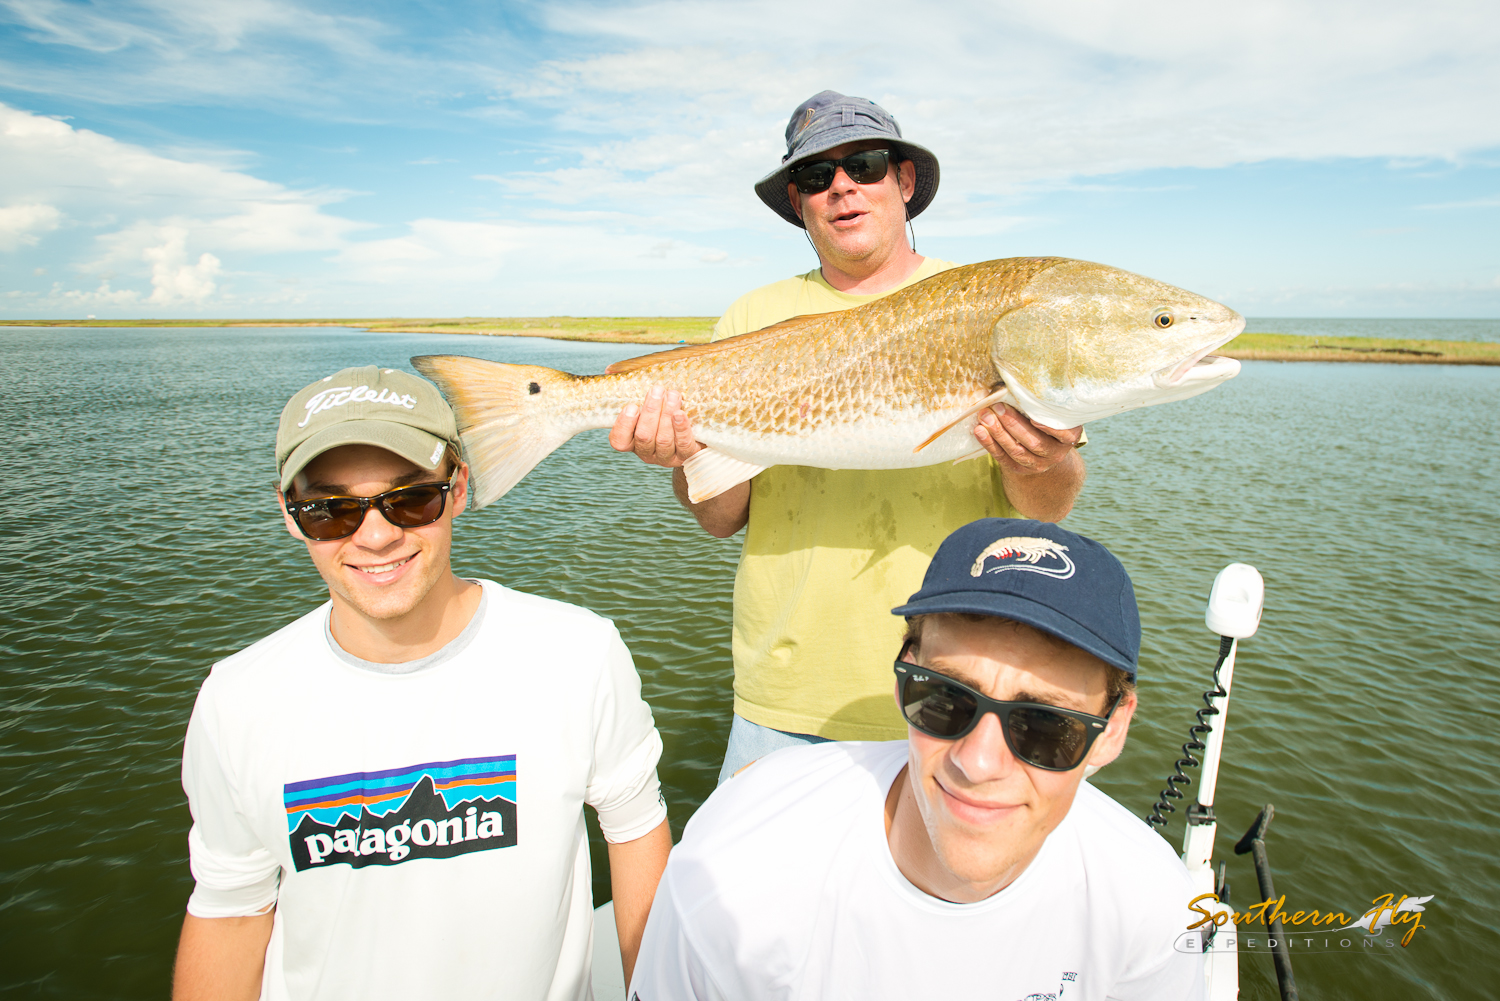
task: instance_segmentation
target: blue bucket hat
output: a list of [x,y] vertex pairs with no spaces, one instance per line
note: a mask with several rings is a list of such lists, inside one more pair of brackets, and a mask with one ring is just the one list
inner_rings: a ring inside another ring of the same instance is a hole
[[891,140],[890,145],[913,163],[916,173],[915,191],[907,204],[908,218],[917,217],[930,203],[938,188],[940,173],[937,158],[926,148],[901,138],[901,130],[894,117],[872,101],[825,90],[803,102],[793,113],[786,129],[787,152],[780,167],[756,183],[755,190],[762,201],[793,225],[806,228],[793,209],[787,190],[791,166],[842,144],[865,139]]
[[1138,607],[1130,580],[1121,562],[1099,543],[1042,521],[991,518],[975,521],[953,532],[943,541],[928,568],[921,589],[891,612],[904,616],[948,612],[993,616],[1024,623],[1077,647],[1136,678],[1141,635]]

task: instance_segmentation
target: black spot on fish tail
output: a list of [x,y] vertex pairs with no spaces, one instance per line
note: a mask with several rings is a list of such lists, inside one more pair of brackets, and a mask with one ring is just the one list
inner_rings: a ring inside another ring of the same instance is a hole
[[537,382],[533,381],[528,384],[528,391],[530,395],[538,395],[541,391],[541,387]]

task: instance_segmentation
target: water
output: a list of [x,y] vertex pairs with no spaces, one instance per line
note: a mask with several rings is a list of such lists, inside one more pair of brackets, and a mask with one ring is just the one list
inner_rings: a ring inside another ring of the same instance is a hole
[[1277,333],[1316,337],[1362,337],[1396,339],[1423,339],[1465,341],[1500,341],[1500,319],[1406,319],[1362,318],[1291,318],[1283,317],[1261,318],[1247,318],[1246,331],[1262,333]]
[[[1269,588],[1263,632],[1242,647],[1218,804],[1223,854],[1266,801],[1278,808],[1268,847],[1289,906],[1362,912],[1377,894],[1436,895],[1414,943],[1390,955],[1298,956],[1296,970],[1305,998],[1457,998],[1485,993],[1474,981],[1498,947],[1500,786],[1490,732],[1500,718],[1500,545],[1492,518],[1500,482],[1500,369],[1473,367],[1247,363],[1240,378],[1202,398],[1119,416],[1091,427],[1090,481],[1069,526],[1107,542],[1135,576],[1145,621],[1141,711],[1124,757],[1094,780],[1137,814],[1149,811],[1205,684],[1216,642],[1202,627],[1202,607],[1215,571],[1234,559],[1258,565]],[[210,663],[285,623],[326,595],[300,547],[282,530],[271,490],[275,413],[293,390],[339,367],[444,350],[590,372],[642,348],[534,340],[294,329],[86,330],[10,328],[1,332],[4,539],[12,570],[0,581],[0,754],[6,840],[0,867],[0,991],[15,997],[142,999],[163,996],[190,878],[185,863],[188,816],[178,784],[180,742],[195,691]],[[585,605],[615,619],[634,653],[666,744],[663,777],[676,831],[712,788],[728,727],[730,586],[739,543],[710,540],[671,499],[665,472],[611,452],[597,431],[574,440],[494,506],[460,520],[454,553],[458,570]],[[1268,959],[1245,958],[1243,998],[1276,996]],[[1230,857],[1237,906],[1256,899],[1249,857]],[[596,899],[608,893],[596,863]]]

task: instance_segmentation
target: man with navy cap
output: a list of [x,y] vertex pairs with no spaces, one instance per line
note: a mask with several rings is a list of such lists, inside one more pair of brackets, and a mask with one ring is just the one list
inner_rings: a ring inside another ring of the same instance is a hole
[[[722,538],[747,529],[733,599],[734,716],[721,779],[758,755],[785,745],[823,740],[890,739],[905,731],[884,693],[888,648],[900,633],[883,615],[950,532],[975,518],[1015,515],[1057,521],[1068,513],[1084,479],[1084,464],[1074,449],[1083,431],[1043,429],[1003,403],[984,413],[975,429],[977,457],[959,463],[898,470],[832,470],[780,464],[700,505],[689,502],[681,468],[673,469],[675,493],[708,533]],[[766,327],[794,316],[852,309],[957,265],[917,254],[907,235],[908,222],[925,211],[939,188],[939,164],[930,150],[903,137],[895,118],[874,102],[825,90],[797,106],[786,128],[786,153],[780,165],[754,186],[759,198],[785,222],[804,229],[819,258],[817,269],[752,291],[734,303],[715,327],[714,340]],[[611,445],[657,465],[677,467],[699,449],[679,393],[664,385],[622,413],[610,435]]]
[[1083,780],[1120,754],[1134,710],[1140,628],[1133,588],[1120,562],[1097,543],[1044,522],[983,518],[956,531],[942,543],[918,592],[893,612],[907,619],[906,639],[892,651],[896,704],[908,727],[907,740],[884,743],[827,743],[773,752],[719,788],[695,815],[669,861],[651,912],[632,986],[632,1001],[702,998],[748,999],[1039,997],[1161,1001],[1203,997],[1202,953],[1181,943],[1195,889],[1171,848],[1144,823]]

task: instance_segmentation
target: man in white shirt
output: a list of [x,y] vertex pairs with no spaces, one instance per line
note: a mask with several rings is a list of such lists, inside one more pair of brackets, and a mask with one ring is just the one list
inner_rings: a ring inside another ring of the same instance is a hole
[[175,999],[588,998],[592,929],[590,864],[582,805],[594,806],[607,840],[621,953],[627,976],[671,842],[656,769],[662,746],[631,659],[612,623],[583,609],[454,575],[450,567],[451,526],[466,504],[468,479],[451,410],[433,385],[404,372],[371,366],[344,370],[300,390],[282,412],[277,440],[278,496],[288,532],[302,543],[329,588],[330,602],[213,667],[199,694],[184,746],[183,780],[194,822],[188,838],[195,884],[181,936],[174,980]]
[[1159,835],[1083,779],[1120,754],[1133,713],[1140,630],[1134,593],[1122,565],[1099,544],[1045,522],[983,518],[952,533],[935,554],[920,591],[893,612],[908,617],[908,634],[893,663],[898,707],[908,724],[908,740],[882,743],[828,743],[779,749],[718,788],[690,822],[662,877],[631,986],[631,1001],[682,999],[962,998],[1173,1001],[1203,997],[1202,955],[1180,945],[1194,891],[1184,867]]

